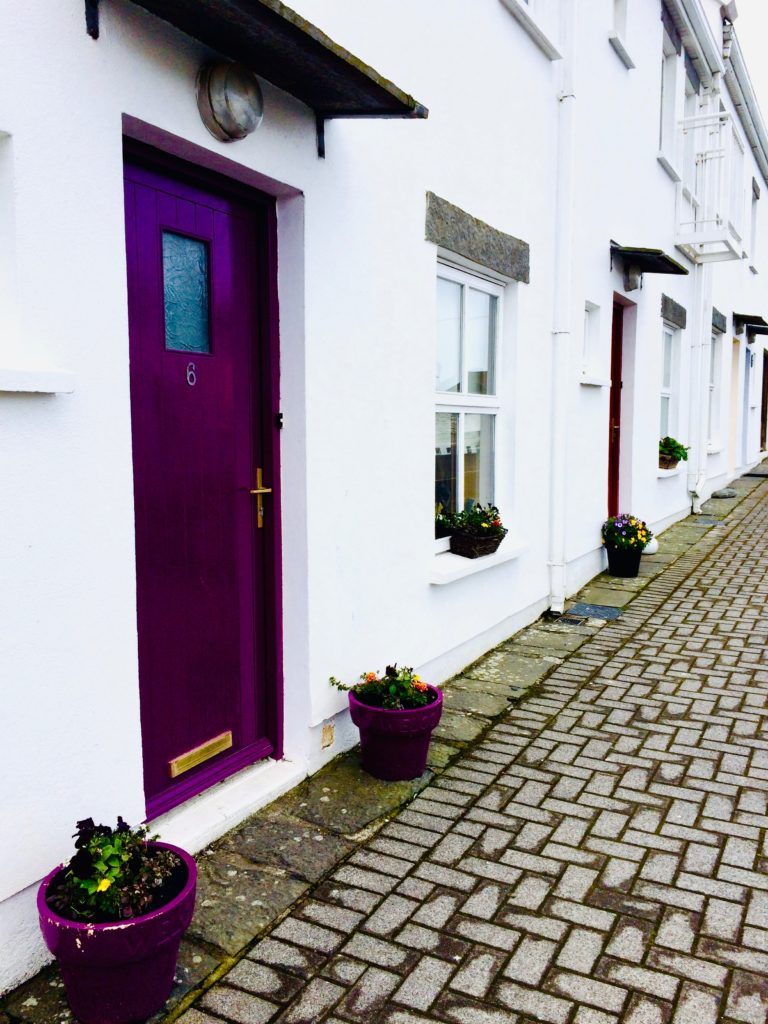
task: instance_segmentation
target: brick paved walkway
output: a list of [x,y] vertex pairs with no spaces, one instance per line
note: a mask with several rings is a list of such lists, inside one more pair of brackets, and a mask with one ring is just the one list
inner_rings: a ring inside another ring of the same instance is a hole
[[608,625],[548,677],[547,681],[354,854],[180,1018],[183,1024],[213,1024],[221,1018],[243,1024],[375,1021],[390,1024],[511,1024],[533,1020],[556,1024],[714,1024],[715,1020],[763,1024],[768,1010],[768,853],[768,735],[764,727],[768,704],[768,487],[762,484],[721,527],[714,528],[636,598],[620,619]]

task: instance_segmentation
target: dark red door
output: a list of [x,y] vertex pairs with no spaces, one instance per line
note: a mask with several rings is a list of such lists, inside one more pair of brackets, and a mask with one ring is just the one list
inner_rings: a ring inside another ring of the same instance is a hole
[[275,600],[275,494],[253,495],[259,469],[265,486],[276,486],[278,468],[268,426],[273,416],[268,345],[263,306],[268,207],[214,194],[151,169],[127,165],[125,177],[136,540],[139,667],[145,790],[149,815],[153,817],[249,763],[269,755],[275,746],[274,640],[270,610]]
[[609,406],[608,480],[608,516],[616,516],[619,511],[619,482],[620,460],[621,419],[622,359],[623,326],[624,308],[621,304],[614,302],[613,307],[611,357],[611,384]]

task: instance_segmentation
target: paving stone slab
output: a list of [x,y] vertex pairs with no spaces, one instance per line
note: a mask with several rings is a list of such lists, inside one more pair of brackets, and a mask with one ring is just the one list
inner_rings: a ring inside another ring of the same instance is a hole
[[236,853],[258,865],[272,865],[286,870],[292,876],[314,883],[327,874],[334,865],[354,850],[354,845],[335,833],[300,819],[277,813],[254,817],[249,823],[230,834],[219,848],[226,852]]
[[433,734],[438,741],[443,740],[464,744],[472,742],[490,725],[490,719],[459,712],[448,711],[444,710],[441,720]]
[[231,954],[237,953],[284,910],[295,902],[310,887],[306,881],[290,877],[287,871],[276,869],[269,870],[255,865],[240,855],[221,849],[202,856],[199,861],[197,903],[189,934]]
[[[360,767],[358,753],[354,752],[338,759],[287,794],[280,802],[281,810],[293,817],[325,828],[338,835],[347,836],[356,834],[375,821],[391,813],[411,799],[429,783],[433,774],[428,770],[419,779],[393,783],[376,780]],[[443,732],[443,738],[452,739],[448,732]],[[443,719],[448,716],[444,710]]]

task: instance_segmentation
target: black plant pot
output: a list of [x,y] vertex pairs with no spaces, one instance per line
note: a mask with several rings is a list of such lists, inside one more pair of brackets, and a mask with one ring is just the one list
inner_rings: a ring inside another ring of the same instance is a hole
[[619,548],[606,545],[608,560],[608,570],[609,574],[616,577],[631,578],[638,576],[642,552],[642,548],[638,547],[632,548]]

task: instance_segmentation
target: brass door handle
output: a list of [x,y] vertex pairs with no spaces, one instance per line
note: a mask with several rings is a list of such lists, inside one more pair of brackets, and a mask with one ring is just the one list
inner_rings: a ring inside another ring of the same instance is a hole
[[250,489],[249,493],[256,496],[257,500],[257,526],[260,530],[263,526],[264,509],[263,502],[263,495],[272,493],[273,489],[269,487],[265,487],[263,483],[263,471],[260,466],[256,471],[256,488]]

